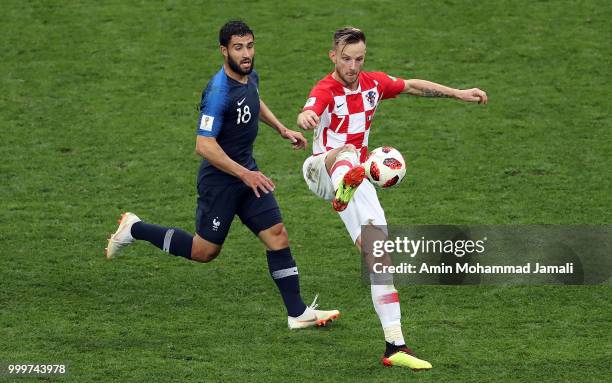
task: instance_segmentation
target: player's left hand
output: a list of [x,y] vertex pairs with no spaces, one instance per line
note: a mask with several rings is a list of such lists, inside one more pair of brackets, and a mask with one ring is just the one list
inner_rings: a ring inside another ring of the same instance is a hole
[[282,137],[289,140],[292,144],[293,149],[297,150],[301,149],[305,150],[308,146],[308,142],[306,138],[299,132],[288,129],[285,129],[281,134]]
[[458,90],[456,97],[461,100],[469,102],[476,102],[480,104],[488,104],[488,98],[486,92],[485,92],[478,88],[472,88],[470,89]]

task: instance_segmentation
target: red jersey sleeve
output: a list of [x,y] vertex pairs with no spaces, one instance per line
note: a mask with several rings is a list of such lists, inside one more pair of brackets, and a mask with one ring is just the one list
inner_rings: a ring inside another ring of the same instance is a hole
[[404,90],[405,84],[403,79],[394,77],[387,74],[383,72],[371,72],[371,76],[380,84],[382,95],[382,99],[394,98]]
[[310,93],[308,98],[303,108],[303,111],[312,110],[319,116],[323,113],[328,106],[333,103],[333,98],[330,91],[316,85]]

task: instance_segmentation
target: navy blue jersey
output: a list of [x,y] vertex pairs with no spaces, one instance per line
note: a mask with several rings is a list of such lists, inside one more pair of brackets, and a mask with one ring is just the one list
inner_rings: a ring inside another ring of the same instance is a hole
[[[250,170],[257,170],[257,166],[253,156],[253,144],[257,136],[260,105],[258,86],[259,79],[257,73],[253,70],[248,77],[248,82],[244,84],[229,77],[222,67],[209,82],[202,94],[197,134],[206,137],[215,137],[219,145],[230,158],[239,164]],[[215,185],[241,181],[239,179],[214,167],[208,160],[204,159],[201,164],[198,177],[198,184]]]

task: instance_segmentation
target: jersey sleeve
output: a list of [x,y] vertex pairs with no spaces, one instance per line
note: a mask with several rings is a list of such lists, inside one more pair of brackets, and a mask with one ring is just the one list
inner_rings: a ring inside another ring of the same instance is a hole
[[303,108],[303,111],[310,110],[314,111],[319,117],[331,103],[333,99],[330,92],[319,86],[315,86],[310,93],[308,98]]
[[203,93],[200,108],[200,112],[198,122],[197,134],[201,136],[210,137],[217,137],[220,133],[223,121],[226,103],[228,95],[227,85],[215,78],[207,87]]
[[404,90],[405,84],[403,79],[394,77],[387,74],[383,72],[372,72],[371,74],[376,81],[378,81],[381,87],[382,99],[394,98]]

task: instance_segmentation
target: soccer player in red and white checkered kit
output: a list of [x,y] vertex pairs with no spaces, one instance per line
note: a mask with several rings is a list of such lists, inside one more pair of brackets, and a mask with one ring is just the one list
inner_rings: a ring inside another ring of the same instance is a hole
[[[387,223],[375,189],[365,177],[364,167],[360,164],[367,158],[369,135],[373,117],[380,101],[403,94],[425,97],[443,97],[484,104],[488,102],[486,93],[478,88],[460,90],[423,80],[414,79],[406,80],[394,77],[382,72],[366,72],[361,70],[364,63],[366,51],[366,38],[361,30],[351,27],[345,27],[334,32],[333,48],[328,54],[334,65],[334,71],[317,83],[310,93],[302,112],[298,115],[297,122],[300,127],[307,130],[314,130],[313,155],[304,162],[303,175],[311,191],[321,198],[332,201],[333,207],[337,210],[357,248],[362,251],[361,225],[374,225],[371,227],[385,227]],[[386,343],[386,349],[382,361],[386,366],[401,366],[418,370],[431,368],[431,364],[414,356],[411,350],[406,347],[401,327],[401,314],[398,295],[393,283],[393,275],[373,273],[371,254],[363,253],[370,268],[371,290],[373,304],[383,327]],[[386,235],[381,229],[380,236],[385,239]]]

